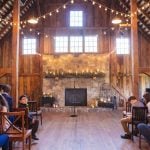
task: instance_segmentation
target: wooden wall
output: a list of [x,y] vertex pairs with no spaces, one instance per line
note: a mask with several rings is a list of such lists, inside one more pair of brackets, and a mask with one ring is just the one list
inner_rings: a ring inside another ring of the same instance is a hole
[[[132,95],[132,90],[131,66],[131,55],[116,55],[116,53],[112,53],[111,58],[111,83],[119,88],[123,94],[127,97],[130,95]],[[138,41],[139,47],[139,66],[141,71],[143,67],[144,68],[150,68],[150,63],[149,59],[150,53],[149,54],[150,48],[150,44],[148,39],[144,37],[143,37],[141,33],[139,33],[139,37]],[[139,94],[141,98],[147,86],[148,89],[149,87],[149,83],[146,83],[149,81],[150,83],[150,77],[142,74],[144,73],[139,71],[139,79],[140,83],[139,88]],[[111,38],[113,44],[111,45],[113,50],[114,44],[113,46],[115,40],[113,35],[113,38]],[[150,70],[149,69],[146,71],[150,72]],[[130,38],[130,33],[129,36]]]
[[[37,54],[38,55],[22,55],[21,50],[21,45],[20,47],[19,64],[19,87],[18,92],[19,90],[19,96],[23,94],[26,94],[32,98],[30,99],[39,99],[41,95],[42,84],[41,79],[42,81],[41,72],[42,68],[41,67],[41,55]],[[11,38],[8,40],[5,39],[1,42],[4,43],[0,45],[0,69],[6,70],[7,68],[11,68]],[[0,75],[0,83],[4,83],[9,84],[10,84],[10,86],[13,79],[11,77],[11,71],[10,71]]]
[[[37,38],[38,42],[38,46],[37,50],[39,54],[35,55],[22,55],[21,50],[22,52],[22,43],[21,43],[23,36],[20,37],[20,55],[19,62],[20,60],[19,71],[19,95],[25,94],[29,95],[33,99],[39,99],[42,93],[42,83],[43,77],[42,72],[42,54],[53,54],[54,50],[54,36],[59,35],[67,34],[87,35],[97,34],[99,38],[98,39],[99,43],[98,44],[98,49],[101,54],[105,53],[110,54],[110,69],[111,73],[110,80],[112,84],[116,86],[127,96],[131,95],[131,61],[130,55],[123,55],[125,56],[115,54],[115,42],[116,32],[111,30],[110,26],[112,26],[110,18],[113,15],[109,12],[110,11],[106,12],[102,9],[97,8],[90,3],[76,3],[78,4],[71,5],[65,10],[61,11],[61,13],[55,14],[48,18],[44,20],[42,19],[39,23],[37,27],[31,27],[35,29],[34,34],[29,32],[30,25],[22,31],[26,31],[27,35],[33,34]],[[0,68],[11,68],[11,35],[4,38],[0,44]],[[139,56],[140,63],[140,67],[150,67],[150,61],[149,57],[150,51],[150,45],[148,40],[143,36],[139,34],[139,50],[140,58]],[[68,14],[70,9],[83,9],[85,18],[84,23],[84,27],[79,30],[74,29],[70,29],[69,25]],[[41,4],[40,3],[40,8],[41,14],[54,10],[59,6],[61,6],[65,1],[52,1],[49,4],[49,0],[43,0]],[[11,85],[11,74],[9,73],[4,74],[6,75],[0,76],[0,83],[7,83]],[[36,31],[41,32],[38,36]],[[115,4],[109,3],[110,6]],[[37,30],[34,28],[39,28]],[[105,3],[105,0],[102,1]]]

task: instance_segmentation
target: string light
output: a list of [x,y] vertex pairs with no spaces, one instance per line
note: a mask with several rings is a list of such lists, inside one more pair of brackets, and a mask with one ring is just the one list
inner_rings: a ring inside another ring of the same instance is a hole
[[[100,7],[98,8],[103,8],[105,11],[110,10],[111,13],[115,13],[114,12],[118,15],[119,14],[122,16],[127,17],[131,17],[131,16],[128,11],[128,15],[127,13],[120,12],[110,8],[98,2],[92,0],[88,0],[90,2],[94,5]],[[62,8],[66,9],[66,8],[69,4],[73,4],[74,2],[74,0],[70,0],[64,4],[61,6],[60,6],[54,10],[46,13],[41,16],[40,16],[36,18],[34,18],[38,20],[44,18],[42,19],[46,19],[47,16],[52,16],[53,13],[59,13],[59,10],[64,10],[60,8]],[[12,22],[8,21],[10,20],[5,20],[1,18],[0,17],[0,21],[2,21],[6,24],[9,24],[10,25],[9,28],[10,29],[12,25]],[[25,21],[20,21],[20,23],[22,26],[22,28],[25,28],[26,24],[28,21],[29,20],[23,20]],[[85,2],[87,2],[87,0],[83,0]],[[148,5],[149,7],[149,4]]]
[[[62,8],[66,9],[66,6],[69,5],[69,1],[68,2],[67,2],[53,11],[49,12],[43,15],[38,17],[37,19],[41,19],[41,18],[45,19],[46,17],[46,15],[52,16],[52,13],[54,12],[59,13],[59,9]],[[99,8],[102,8],[103,7],[105,11],[110,10],[112,13],[116,10],[110,9],[112,8],[107,7],[104,5],[92,0],[89,0],[90,3],[91,1],[93,5],[96,5],[97,4]],[[127,16],[130,17],[129,13],[128,15],[122,12],[121,12],[116,11],[116,14],[119,14],[120,13],[122,17],[124,15],[126,18]],[[25,21],[22,21],[19,23],[23,24],[24,22],[24,24],[29,20]],[[72,0],[70,1],[73,5],[74,1],[74,0]],[[87,2],[87,0],[84,0],[84,2]],[[1,17],[0,20],[2,20]],[[8,20],[7,22],[9,23]]]
[[66,9],[66,5],[64,5],[63,8]]
[[95,1],[93,1],[92,4],[95,5]]
[[71,0],[72,5],[74,2],[74,0]]

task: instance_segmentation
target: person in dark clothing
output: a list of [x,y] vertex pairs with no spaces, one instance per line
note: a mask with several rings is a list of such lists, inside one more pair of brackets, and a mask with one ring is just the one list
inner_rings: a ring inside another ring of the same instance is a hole
[[2,94],[4,98],[5,98],[7,102],[9,107],[9,111],[12,111],[13,107],[13,100],[11,96],[9,95],[11,88],[11,86],[6,84],[5,84],[1,86]]
[[149,143],[150,145],[150,125],[145,124],[143,123],[139,123],[141,124],[137,124],[139,125],[137,126],[142,136],[143,135],[145,138]]
[[[0,147],[2,147],[2,150],[9,150],[9,136],[7,134],[3,134],[3,129],[5,125],[3,125],[1,119],[0,121]],[[7,112],[8,108],[7,102],[6,101],[4,97],[0,94],[0,112]]]
[[2,147],[2,150],[9,150],[9,136],[6,134],[0,134],[0,147]]
[[[39,120],[33,118],[33,117],[30,113],[29,111],[28,116],[29,129],[32,129],[32,139],[36,140],[40,140],[36,137],[36,132],[37,132],[39,124]],[[28,108],[28,99],[26,95],[22,95],[22,97],[21,95],[19,99],[19,103],[18,107],[21,108]]]

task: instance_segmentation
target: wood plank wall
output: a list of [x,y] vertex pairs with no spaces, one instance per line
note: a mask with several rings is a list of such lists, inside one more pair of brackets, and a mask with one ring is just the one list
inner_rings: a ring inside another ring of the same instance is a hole
[[[19,95],[25,94],[29,95],[33,99],[37,99],[37,100],[41,97],[42,93],[42,79],[43,81],[42,72],[42,54],[53,54],[54,48],[54,41],[53,36],[61,34],[70,34],[75,32],[79,35],[93,34],[97,34],[99,37],[98,50],[99,48],[100,53],[111,53],[110,58],[111,62],[110,69],[111,71],[110,80],[113,85],[115,85],[121,89],[126,96],[131,95],[131,81],[130,56],[126,55],[122,56],[117,56],[114,51],[115,49],[115,41],[116,33],[111,31],[110,25],[111,20],[109,20],[111,14],[108,11],[107,13],[102,9],[96,8],[90,4],[86,3],[82,4],[73,5],[69,7],[64,11],[60,13],[53,16],[47,18],[47,19],[40,22],[41,27],[40,28],[40,36],[36,35],[38,42],[38,52],[41,54],[33,55],[21,55],[22,47],[22,43],[20,42],[20,51],[19,82]],[[79,9],[82,8],[86,13],[84,14],[86,19],[84,23],[86,27],[78,31],[69,29],[67,20],[68,21],[67,17],[69,10],[74,7]],[[11,67],[11,36],[9,35],[3,39],[3,40],[0,44],[0,68],[4,68]],[[150,67],[150,61],[149,57],[150,51],[150,46],[149,41],[140,34],[139,39],[140,47],[139,45],[140,63],[140,67]],[[48,0],[44,0],[40,6],[41,11],[43,14],[48,11],[53,10],[59,6],[62,5],[62,1],[56,4],[55,2],[50,4]],[[0,83],[6,83],[11,84],[11,74],[7,74],[0,78]],[[29,27],[26,31],[29,35]],[[21,42],[23,37],[20,37]],[[48,37],[45,36],[48,35]]]

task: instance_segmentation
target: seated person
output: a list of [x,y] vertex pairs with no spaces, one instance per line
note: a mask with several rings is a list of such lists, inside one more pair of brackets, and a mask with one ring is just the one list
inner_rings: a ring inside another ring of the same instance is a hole
[[[9,107],[8,106],[6,99],[0,94],[0,112],[8,112]],[[4,129],[2,130],[6,130],[9,126],[9,122],[6,120],[4,120],[2,128]]]
[[[120,138],[127,139],[131,139],[131,134],[128,127],[128,123],[131,123],[132,117],[130,114],[129,116],[123,117],[121,120],[121,124],[124,130],[125,134],[120,136],[122,137]],[[144,107],[144,104],[141,102],[137,100],[135,96],[131,96],[131,98],[130,96],[128,100],[131,104],[131,109],[133,106],[138,107]]]
[[150,117],[150,93],[148,92],[147,92],[143,95],[144,99],[144,102],[146,106],[148,109],[148,117]]
[[[39,120],[35,119],[34,119],[32,115],[31,116],[29,112],[28,116],[29,128],[30,129],[32,129],[32,139],[36,140],[40,140],[36,137],[36,133],[38,129],[39,124]],[[22,95],[22,97],[21,95],[19,99],[19,103],[18,107],[21,108],[28,108],[28,99],[26,95]]]
[[137,127],[138,129],[142,136],[143,135],[145,138],[149,143],[150,145],[150,125],[147,125],[143,123],[140,123],[140,125],[139,123]]
[[[8,135],[4,134],[0,134],[0,147],[2,147],[2,150],[9,150],[9,139]],[[0,94],[0,112],[7,112],[8,108],[7,102],[6,101],[4,97]],[[8,127],[8,123],[5,121],[2,127],[2,123],[0,126],[0,130],[4,130]],[[0,133],[2,133],[1,131]]]
[[5,98],[7,102],[9,107],[9,111],[12,111],[13,105],[13,100],[11,96],[9,95],[11,88],[11,86],[6,84],[2,85],[0,85],[0,89],[3,97]]
[[9,136],[6,134],[0,134],[0,147],[2,147],[2,150],[9,150]]
[[[126,104],[127,105],[129,105],[125,107],[131,107],[131,99],[132,101],[137,99],[136,98],[135,96],[130,96],[128,99],[128,100]],[[129,108],[127,110],[123,111],[123,116],[131,115],[131,110],[128,110]]]

